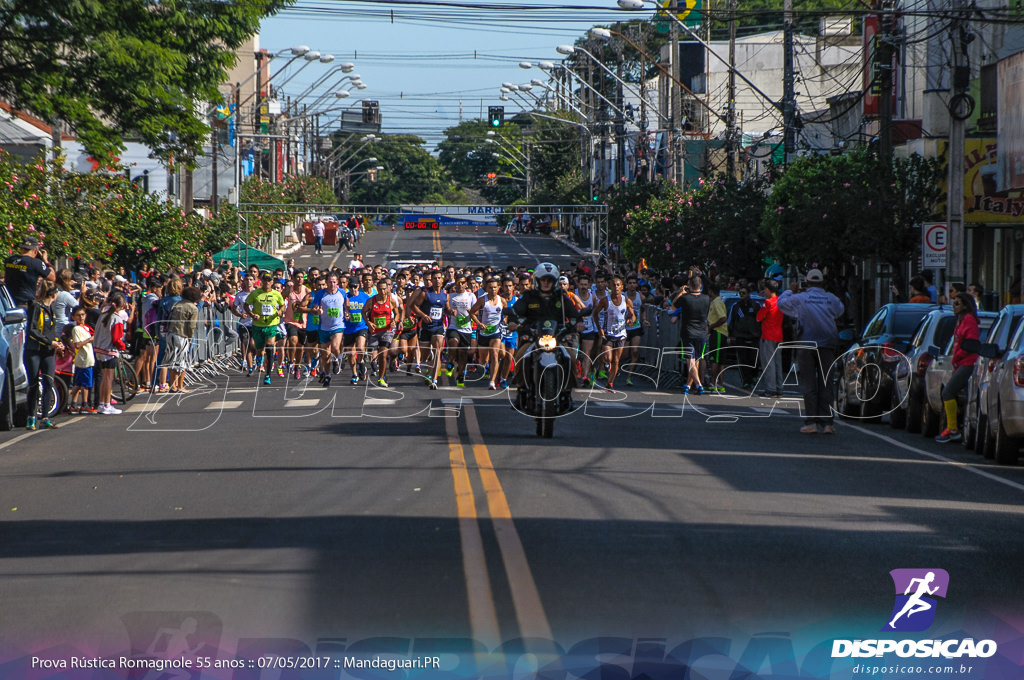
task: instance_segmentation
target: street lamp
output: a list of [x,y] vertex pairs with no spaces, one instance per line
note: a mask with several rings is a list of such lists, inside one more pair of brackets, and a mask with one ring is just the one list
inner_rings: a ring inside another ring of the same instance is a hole
[[[642,92],[638,92],[632,85],[618,76],[593,54],[581,47],[566,45],[561,45],[555,48],[560,54],[567,55],[572,55],[578,52],[584,54],[589,58],[606,73],[619,83],[632,94],[638,97],[641,101],[645,101],[657,114],[663,120],[668,121],[667,117],[661,114],[660,110],[645,98]],[[610,38],[610,33],[603,29],[606,35]],[[596,29],[591,29],[592,32]]]
[[[295,97],[294,101],[298,101],[312,92],[324,82],[333,74],[339,72],[347,74],[351,73],[356,65],[348,61],[337,66],[322,76],[304,91]],[[358,75],[352,77],[358,79]]]

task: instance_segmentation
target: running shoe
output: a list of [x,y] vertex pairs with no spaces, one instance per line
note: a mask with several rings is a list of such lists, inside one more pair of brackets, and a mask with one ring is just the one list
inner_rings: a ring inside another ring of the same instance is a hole
[[716,392],[720,394],[725,394],[726,392],[726,387],[723,385],[720,385],[716,386]]
[[359,379],[357,376],[353,376],[350,381],[351,385],[358,385]]
[[437,380],[434,380],[429,382],[429,389],[433,390],[437,390],[438,389],[438,385],[436,381]]
[[702,385],[698,385],[693,393],[697,395],[703,395],[707,393]]
[[632,386],[633,384],[631,377],[628,377],[625,384],[627,385],[625,386]]
[[508,383],[506,379],[501,379],[499,383],[500,387],[503,389],[507,389],[508,387]]
[[577,377],[582,377],[583,372],[582,363],[579,359],[576,362],[576,373]]
[[939,443],[946,443],[958,441],[962,438],[961,433],[957,430],[951,430],[947,428],[943,430],[941,434],[935,437],[935,441]]
[[608,375],[606,370],[602,369],[602,370],[598,371],[597,376],[598,379],[607,379]]
[[331,376],[326,374],[325,373],[322,380],[320,381],[323,387],[327,388],[330,386],[331,380]]
[[358,375],[359,379],[365,380],[367,376],[367,368],[365,362],[358,363]]
[[492,391],[497,389],[494,381],[490,381],[489,386],[489,390],[493,390]]
[[93,415],[98,413],[97,408],[91,406],[83,407],[81,412],[84,414]]
[[26,424],[26,429],[30,431],[34,431],[37,429],[36,422],[36,417],[28,417]]
[[583,385],[586,389],[587,388],[591,387],[592,383],[592,379],[589,375],[583,379]]
[[110,405],[101,405],[98,411],[100,414],[107,415],[118,415],[122,413],[122,411]]
[[688,384],[684,384],[682,388],[683,395],[684,394],[689,394],[691,390],[689,385]]
[[263,382],[264,385],[271,385],[271,377],[268,373],[264,379]]
[[605,388],[609,391],[614,391],[614,386],[613,382],[608,382],[607,384],[607,388]]
[[47,418],[40,421],[38,427],[41,429],[57,429],[58,425],[54,423],[51,419]]
[[459,387],[465,387],[464,376],[461,376],[457,378],[456,382],[456,386]]
[[382,377],[377,380],[377,385],[381,387],[387,388],[389,386],[386,380]]
[[285,373],[285,371],[284,366],[278,366],[277,373],[278,371],[278,376],[283,378]]
[[445,372],[446,376],[450,378],[453,374],[454,370],[454,366],[450,363],[446,365]]

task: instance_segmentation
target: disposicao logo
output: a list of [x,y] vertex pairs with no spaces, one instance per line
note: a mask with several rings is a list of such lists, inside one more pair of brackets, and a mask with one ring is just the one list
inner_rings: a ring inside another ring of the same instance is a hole
[[[880,630],[884,632],[920,632],[928,629],[934,622],[938,601],[934,598],[946,598],[950,575],[945,570],[932,568],[928,569],[896,569],[889,572],[894,584],[895,602],[887,624]],[[970,638],[961,639],[894,640],[890,639],[846,640],[833,640],[832,658],[851,657],[880,657],[894,652],[899,657],[989,658],[997,652],[997,644],[991,640],[976,641]]]
[[896,598],[888,624],[880,630],[887,631],[916,632],[927,630],[932,624],[935,618],[937,603],[936,597],[945,598],[949,583],[949,575],[944,569],[896,569],[889,572],[894,583]]

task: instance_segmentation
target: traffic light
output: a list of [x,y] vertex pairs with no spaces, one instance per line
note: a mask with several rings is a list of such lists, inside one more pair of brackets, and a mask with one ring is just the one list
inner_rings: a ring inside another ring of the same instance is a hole
[[496,128],[502,126],[504,115],[504,106],[489,106],[488,110],[490,126]]
[[496,186],[497,182],[497,176],[495,172],[491,172],[486,175],[487,182],[486,182],[488,186]]

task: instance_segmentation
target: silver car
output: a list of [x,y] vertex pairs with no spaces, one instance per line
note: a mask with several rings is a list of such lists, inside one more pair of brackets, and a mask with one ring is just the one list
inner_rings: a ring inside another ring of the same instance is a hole
[[952,335],[956,325],[956,316],[947,305],[927,313],[920,321],[904,351],[907,360],[896,363],[893,387],[892,406],[889,416],[891,426],[898,429],[906,428],[908,432],[916,433],[922,430],[922,410],[926,401],[925,388],[925,371],[938,354],[934,349],[945,346]]
[[1024,442],[1024,376],[1024,324],[1019,324],[1004,353],[999,356],[998,348],[992,344],[982,344],[980,351],[982,356],[995,359],[995,365],[991,372],[990,382],[985,398],[986,416],[979,419],[978,436],[981,440],[979,445],[985,457],[994,458],[998,464],[1009,465],[1016,464],[1020,447]]
[[[923,406],[921,433],[926,436],[933,436],[938,432],[944,408],[940,394],[953,374],[952,357],[954,340],[951,335],[940,352],[927,368],[924,381],[925,387],[925,398]],[[989,332],[998,319],[998,314],[994,312],[977,312],[981,342],[986,340]],[[960,407],[958,413],[965,414],[966,393],[957,396]],[[980,356],[978,362],[983,360]]]
[[18,410],[25,404],[28,381],[23,359],[27,328],[27,313],[25,309],[17,308],[6,286],[0,283],[0,310],[3,316],[2,330],[0,330],[0,430],[11,430],[15,425],[18,418]]
[[[977,436],[980,423],[987,418],[987,396],[992,370],[994,370],[997,359],[993,358],[979,357],[967,388],[967,397],[963,416],[962,435],[962,444],[969,449],[973,449],[979,454],[983,453],[983,439]],[[995,346],[998,355],[1002,355],[1016,332],[1024,315],[1024,304],[1005,305],[998,313],[998,318],[990,330],[984,342]]]

